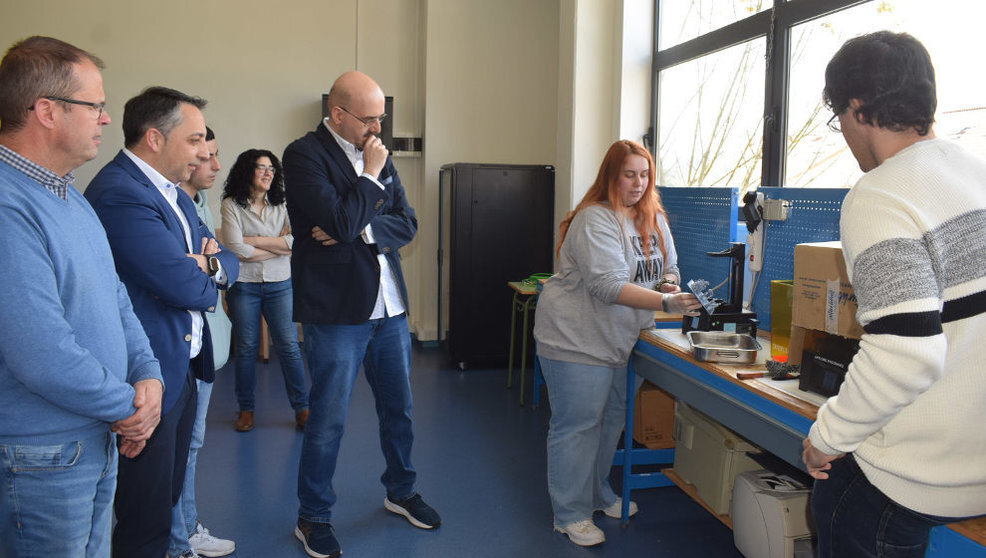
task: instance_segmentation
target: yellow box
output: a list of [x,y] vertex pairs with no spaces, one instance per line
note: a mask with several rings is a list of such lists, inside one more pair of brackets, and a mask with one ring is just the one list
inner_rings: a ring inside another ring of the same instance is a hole
[[771,357],[787,356],[791,330],[794,286],[794,280],[772,280],[770,294],[770,323]]

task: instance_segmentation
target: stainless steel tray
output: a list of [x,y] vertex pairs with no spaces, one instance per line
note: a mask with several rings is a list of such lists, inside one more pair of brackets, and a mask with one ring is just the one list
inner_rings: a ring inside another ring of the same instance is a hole
[[755,362],[757,354],[761,347],[755,338],[750,335],[716,331],[688,331],[687,336],[695,358],[700,361],[738,364]]

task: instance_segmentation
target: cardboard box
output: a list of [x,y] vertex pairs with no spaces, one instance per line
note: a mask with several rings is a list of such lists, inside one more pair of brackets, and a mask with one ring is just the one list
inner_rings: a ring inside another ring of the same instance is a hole
[[799,244],[794,247],[794,295],[791,325],[806,329],[823,331],[832,334],[859,340],[863,331],[856,319],[858,306],[853,288],[849,282],[840,241]]
[[651,449],[664,449],[674,447],[673,431],[675,400],[671,395],[645,380],[636,394],[635,403],[633,439]]

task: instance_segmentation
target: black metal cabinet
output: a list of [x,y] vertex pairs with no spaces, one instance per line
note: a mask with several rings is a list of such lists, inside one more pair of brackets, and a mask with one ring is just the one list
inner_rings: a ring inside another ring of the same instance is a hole
[[[456,163],[442,166],[440,172],[439,205],[440,212],[438,265],[439,269],[438,320],[439,341],[443,340],[443,325],[447,323],[446,347],[450,358],[459,368],[506,365],[508,349],[512,292],[507,285],[507,281],[519,281],[534,273],[551,272],[553,263],[554,203],[554,168],[550,166]],[[443,301],[447,297],[447,322]]]

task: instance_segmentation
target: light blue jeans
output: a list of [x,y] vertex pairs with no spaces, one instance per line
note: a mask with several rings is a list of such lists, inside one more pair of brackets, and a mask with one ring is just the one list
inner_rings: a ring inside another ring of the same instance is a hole
[[391,501],[403,499],[414,494],[416,473],[411,463],[411,450],[413,441],[412,418],[412,400],[409,378],[411,351],[407,317],[403,315],[374,320],[355,325],[303,324],[304,346],[312,379],[310,415],[306,427],[301,451],[298,483],[299,519],[325,524],[331,520],[331,509],[337,499],[332,483],[352,390],[361,364],[374,397],[379,424],[379,437],[386,464],[381,480]]
[[297,328],[292,319],[292,281],[288,279],[284,281],[256,283],[238,282],[229,288],[226,299],[232,324],[235,348],[235,389],[240,411],[254,411],[256,378],[255,363],[260,342],[260,316],[265,317],[280,364],[288,397],[293,410],[297,412],[308,408],[308,397],[304,367],[298,341]]
[[547,479],[555,525],[562,526],[591,518],[595,510],[602,509],[615,503],[617,496],[610,486],[609,475],[618,441],[625,421],[627,366],[612,368],[559,361],[539,356],[552,412],[547,439]]
[[172,508],[172,524],[168,552],[168,556],[179,556],[190,549],[189,538],[195,528],[197,520],[197,514],[194,485],[198,451],[203,446],[207,414],[214,384],[196,380],[198,389],[198,401],[195,421],[193,427],[182,492],[177,504]]
[[53,446],[0,445],[0,471],[4,483],[0,490],[0,557],[43,558],[57,556],[61,558],[109,558],[112,508],[116,485],[118,456],[114,434],[106,432],[81,440]]

